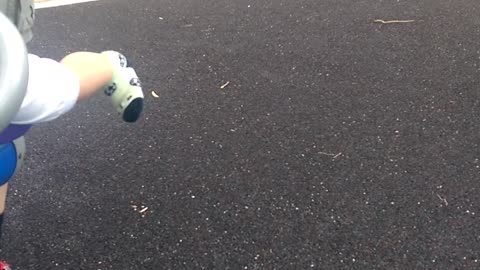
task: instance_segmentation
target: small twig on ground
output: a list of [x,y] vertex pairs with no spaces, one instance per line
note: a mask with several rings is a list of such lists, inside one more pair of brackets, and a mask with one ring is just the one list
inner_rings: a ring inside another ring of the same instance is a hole
[[323,152],[318,152],[318,154],[329,156],[332,156],[332,159],[335,159],[339,157],[343,154],[342,152],[336,153],[338,154]]
[[447,207],[448,205],[448,203],[446,199],[441,197],[439,194],[436,194],[439,199],[444,202]]
[[340,152],[334,156],[333,155],[333,159],[335,159],[342,155],[342,152]]
[[415,21],[413,20],[387,20],[387,21],[379,19],[375,19],[377,20],[374,20],[374,22],[379,23],[385,24],[402,23],[411,23]]
[[219,89],[223,89],[229,85],[231,83],[228,81],[219,87],[221,88]]

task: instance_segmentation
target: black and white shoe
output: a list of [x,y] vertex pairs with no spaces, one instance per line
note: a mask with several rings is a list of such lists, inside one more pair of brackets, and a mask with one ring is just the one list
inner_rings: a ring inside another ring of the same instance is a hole
[[115,68],[113,76],[112,82],[104,88],[104,93],[110,97],[116,110],[122,115],[122,119],[127,122],[136,122],[139,118],[143,110],[144,102],[144,95],[142,89],[141,83],[134,69],[128,65],[128,61],[125,56],[120,53],[113,51],[106,51],[101,53],[108,56]]

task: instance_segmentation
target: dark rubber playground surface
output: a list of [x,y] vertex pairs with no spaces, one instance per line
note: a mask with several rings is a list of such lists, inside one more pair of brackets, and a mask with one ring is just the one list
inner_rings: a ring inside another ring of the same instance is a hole
[[[98,96],[57,121],[36,127],[28,136],[29,153],[26,166],[12,183],[4,236],[3,257],[18,269],[418,269],[478,269],[480,265],[480,15],[480,3],[473,1],[428,0],[424,1],[328,0],[202,0],[105,0],[98,2],[38,11],[35,41],[31,44],[31,52],[59,59],[70,51],[116,49],[133,58],[146,90],[146,112],[139,124],[123,124],[105,97]],[[373,20],[413,19],[412,23],[381,25]],[[144,218],[130,205],[149,206]],[[160,98],[151,97],[152,89]]]

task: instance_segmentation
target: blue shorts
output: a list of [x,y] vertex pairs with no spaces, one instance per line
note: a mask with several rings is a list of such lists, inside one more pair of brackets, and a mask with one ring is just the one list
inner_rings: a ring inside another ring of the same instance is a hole
[[23,137],[18,139],[13,142],[1,145],[0,146],[0,186],[4,184],[10,180],[17,170],[18,170],[22,163],[25,150],[25,145]]

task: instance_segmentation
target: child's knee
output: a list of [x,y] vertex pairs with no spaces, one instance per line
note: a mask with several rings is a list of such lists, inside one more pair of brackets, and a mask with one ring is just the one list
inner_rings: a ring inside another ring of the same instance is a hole
[[1,145],[0,146],[0,162],[2,165],[0,168],[0,186],[1,186],[8,182],[13,176],[20,168],[23,162],[24,157],[25,153],[25,142],[23,136],[13,142]]

